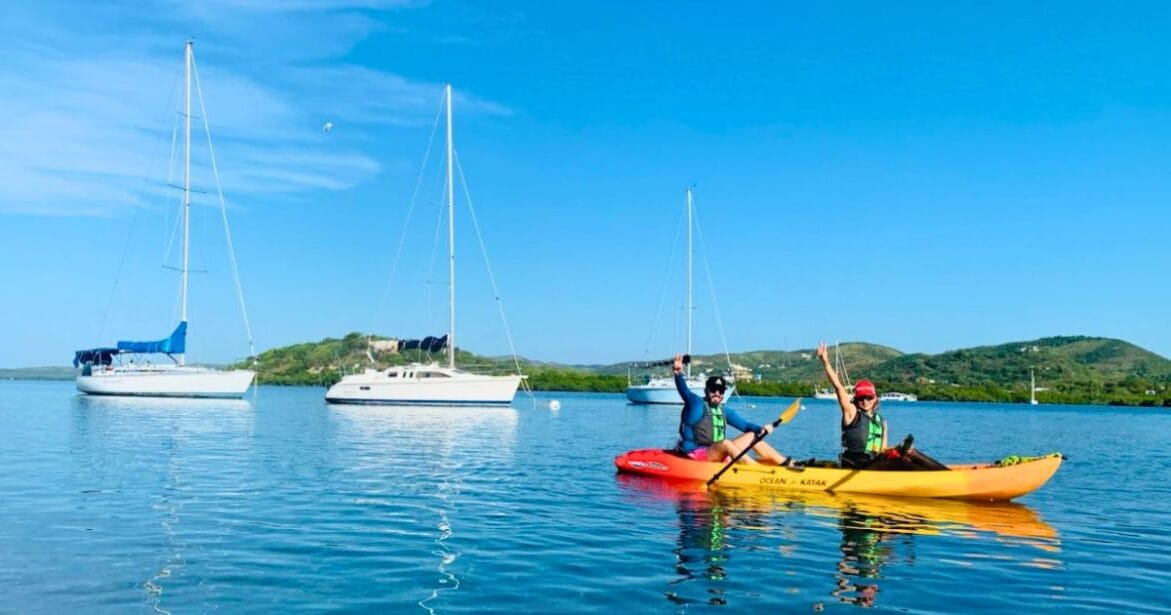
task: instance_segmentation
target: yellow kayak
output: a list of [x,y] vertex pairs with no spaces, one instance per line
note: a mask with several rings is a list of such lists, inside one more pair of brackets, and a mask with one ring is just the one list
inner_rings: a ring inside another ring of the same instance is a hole
[[[1019,459],[1010,464],[956,464],[945,470],[893,471],[846,469],[835,467],[806,466],[788,467],[759,464],[737,463],[721,475],[716,484],[721,485],[795,491],[819,491],[890,496],[936,498],[989,501],[1006,501],[1029,493],[1044,485],[1057,470],[1063,459],[1059,452],[1039,457]],[[624,453],[615,458],[614,462],[619,472],[659,477],[673,480],[706,482],[723,469],[724,463],[692,460],[668,450],[644,449]]]

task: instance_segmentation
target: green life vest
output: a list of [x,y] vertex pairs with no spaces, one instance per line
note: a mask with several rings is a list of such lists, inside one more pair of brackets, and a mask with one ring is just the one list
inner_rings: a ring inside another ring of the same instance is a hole
[[858,410],[854,421],[849,425],[843,427],[841,442],[844,456],[856,457],[860,455],[872,456],[881,453],[884,433],[884,420],[876,411],[873,417],[868,416],[865,412]]
[[694,439],[697,444],[705,447],[726,439],[726,418],[723,405],[713,407],[705,403],[703,416],[693,427]]
[[866,452],[870,454],[879,454],[882,450],[882,445],[884,438],[884,425],[882,417],[876,412],[872,420],[868,421],[867,435],[866,440]]

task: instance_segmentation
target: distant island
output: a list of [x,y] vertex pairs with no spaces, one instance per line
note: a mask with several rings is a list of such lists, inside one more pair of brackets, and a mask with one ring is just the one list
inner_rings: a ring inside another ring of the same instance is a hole
[[[893,348],[860,342],[840,344],[836,349],[851,377],[872,379],[882,392],[895,391],[917,395],[920,400],[1005,402],[1028,402],[1030,367],[1036,375],[1038,400],[1042,403],[1099,404],[1171,407],[1171,360],[1119,339],[1079,336],[1065,336],[955,350],[937,354],[905,354]],[[354,332],[339,339],[332,338],[268,350],[257,356],[256,364],[261,384],[330,386],[344,375],[369,367],[382,368],[414,362],[445,361],[443,352],[404,348],[393,338]],[[785,351],[755,351],[730,354],[731,366],[724,355],[694,355],[693,369],[734,374],[740,394],[754,396],[808,396],[827,383],[812,349]],[[649,373],[634,362],[605,365],[567,365],[519,359],[519,365],[533,390],[620,392]],[[512,358],[483,357],[459,349],[456,362],[462,367],[484,373],[516,372]],[[0,369],[0,379],[72,379],[77,371],[67,367]],[[658,367],[658,374],[666,373],[667,367]],[[254,366],[250,360],[236,366]]]

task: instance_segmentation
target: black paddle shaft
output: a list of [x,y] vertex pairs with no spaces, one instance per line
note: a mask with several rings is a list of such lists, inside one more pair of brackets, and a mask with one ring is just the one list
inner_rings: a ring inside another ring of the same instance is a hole
[[[757,433],[749,445],[724,466],[720,471],[707,481],[707,485],[711,485],[717,480],[738,461],[743,457],[765,438],[767,432],[763,430]],[[779,418],[771,423],[774,429],[781,424],[783,419]]]
[[[669,365],[673,365],[675,359],[671,359],[658,361],[637,363],[631,363],[635,367],[653,367]],[[685,364],[690,364],[692,358],[690,354],[684,354],[681,361]]]

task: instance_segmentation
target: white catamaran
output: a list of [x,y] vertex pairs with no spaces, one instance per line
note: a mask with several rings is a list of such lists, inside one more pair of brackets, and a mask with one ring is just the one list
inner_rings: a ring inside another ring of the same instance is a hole
[[[191,100],[194,65],[193,44],[189,41],[185,46],[184,155],[184,179],[181,209],[182,229],[182,261],[180,271],[180,310],[179,323],[169,337],[156,341],[118,341],[115,347],[102,347],[76,351],[73,363],[82,370],[76,381],[77,388],[83,393],[97,395],[209,398],[241,398],[256,376],[252,370],[224,370],[208,367],[189,366],[185,364],[185,347],[188,322],[189,238],[191,196]],[[140,357],[147,354],[165,354],[173,361],[168,364],[154,364]],[[250,331],[245,313],[245,325]]]
[[[682,400],[678,394],[673,377],[648,377],[640,384],[627,386],[626,397],[633,404],[682,404]],[[693,202],[692,190],[689,186],[686,191],[687,221],[688,236],[687,249],[687,277],[688,281],[687,294],[688,301],[687,310],[687,354],[691,355],[693,336],[693,264],[692,260]],[[688,388],[700,395],[705,387],[705,374],[692,376],[690,362],[685,367]],[[736,389],[731,378],[727,378],[729,384],[725,397],[729,399]]]
[[448,229],[448,264],[449,326],[445,339],[447,351],[447,366],[418,363],[381,370],[367,369],[362,373],[347,375],[326,391],[326,402],[392,405],[471,405],[475,406],[506,405],[511,403],[522,379],[521,375],[492,376],[476,374],[457,369],[455,365],[455,250],[452,112],[452,90],[449,83],[445,90],[447,129],[447,166],[446,185]]

